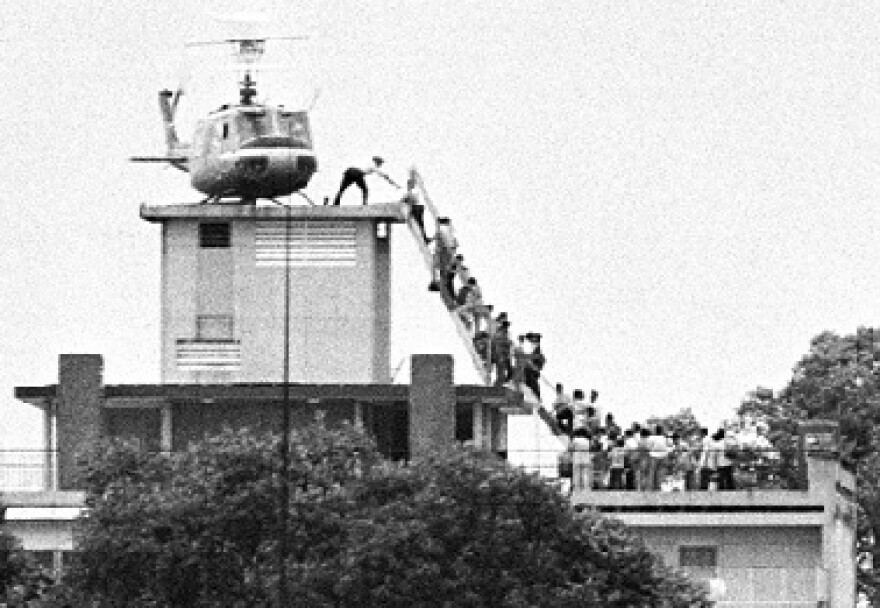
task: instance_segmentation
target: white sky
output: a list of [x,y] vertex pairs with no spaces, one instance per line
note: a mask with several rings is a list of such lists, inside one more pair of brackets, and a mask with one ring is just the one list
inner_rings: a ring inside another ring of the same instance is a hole
[[[286,51],[302,71],[275,78],[288,95],[306,99],[313,86],[322,90],[311,119],[321,168],[308,191],[314,197],[332,196],[343,168],[381,153],[401,182],[408,164],[418,165],[438,206],[452,218],[465,256],[491,303],[510,313],[515,333],[542,332],[548,375],[570,387],[597,388],[604,407],[625,421],[691,407],[706,424],[727,416],[754,386],[782,387],[812,336],[825,329],[848,332],[860,324],[877,325],[880,291],[876,273],[880,140],[880,3],[573,1],[228,2],[7,0],[0,32],[0,80],[5,86],[0,139],[0,303],[5,338],[0,349],[0,446],[32,445],[40,436],[33,410],[12,399],[14,386],[56,383],[58,353],[102,353],[107,383],[158,382],[159,228],[138,219],[139,203],[191,202],[200,199],[179,171],[126,163],[130,155],[163,153],[156,92],[177,82],[185,42],[229,35],[205,15],[210,11],[266,9],[285,17],[270,34],[313,33],[315,37]],[[393,366],[409,352],[459,352],[451,324],[426,288],[428,279],[403,228],[394,233]],[[191,99],[216,106],[228,99],[209,82],[232,82],[232,75],[208,79],[196,66]],[[474,382],[463,356],[457,381]]]

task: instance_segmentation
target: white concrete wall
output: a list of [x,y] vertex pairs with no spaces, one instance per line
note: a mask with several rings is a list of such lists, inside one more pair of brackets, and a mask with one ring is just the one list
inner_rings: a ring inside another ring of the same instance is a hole
[[[826,599],[825,587],[827,576],[822,567],[822,545],[821,528],[815,527],[766,528],[760,527],[679,527],[645,528],[636,530],[652,551],[661,555],[666,563],[673,567],[679,567],[679,547],[684,546],[717,546],[717,569],[713,576],[724,580],[726,592],[718,608],[756,608],[780,605],[788,608],[815,607],[818,599]],[[689,573],[701,579],[713,575],[704,571]]]
[[[198,219],[184,218],[165,221],[163,233],[162,294],[162,380],[175,383],[280,382],[283,374],[284,310],[284,266],[258,267],[256,260],[256,222],[268,219],[232,218],[231,249],[200,250],[198,246]],[[388,247],[379,244],[373,219],[346,219],[356,226],[356,263],[351,266],[327,267],[291,266],[290,313],[290,377],[292,382],[388,382],[389,364]],[[234,338],[241,341],[241,364],[237,371],[183,371],[176,367],[176,340],[196,338],[196,316],[200,314],[232,314],[234,321]]]

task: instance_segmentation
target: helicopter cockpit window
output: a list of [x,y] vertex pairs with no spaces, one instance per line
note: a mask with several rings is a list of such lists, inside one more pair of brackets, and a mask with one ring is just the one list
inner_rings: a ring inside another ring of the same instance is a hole
[[238,130],[242,141],[246,141],[255,138],[275,135],[272,123],[270,117],[264,114],[243,114],[237,117]]
[[311,143],[307,119],[305,113],[294,112],[296,113],[283,113],[281,116],[281,127],[285,136],[289,137],[294,143],[294,147],[311,148]]

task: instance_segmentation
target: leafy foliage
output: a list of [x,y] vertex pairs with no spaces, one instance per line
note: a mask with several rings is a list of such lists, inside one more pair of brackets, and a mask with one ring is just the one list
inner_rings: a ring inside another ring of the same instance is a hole
[[51,608],[64,605],[63,589],[57,585],[49,572],[45,571],[28,556],[14,536],[0,531],[0,604],[14,608],[34,605],[37,601],[42,608]]
[[293,433],[288,480],[291,488],[287,524],[279,517],[282,491],[278,438],[228,432],[199,444],[182,454],[149,454],[121,442],[101,446],[85,461],[90,510],[77,535],[81,558],[70,579],[83,601],[96,601],[102,606],[156,607],[277,606],[278,540],[286,533],[288,551],[287,574],[296,605],[315,607],[377,606],[556,607],[599,605],[614,607],[644,606],[677,608],[709,606],[703,591],[668,569],[618,522],[588,512],[577,514],[551,484],[515,469],[489,455],[459,450],[403,465],[383,461],[368,440],[354,429],[328,430],[316,425]]
[[697,435],[701,426],[691,408],[683,408],[674,414],[661,417],[653,416],[646,421],[646,427],[652,429],[658,425],[662,426],[665,432],[676,433],[681,437],[686,438]]
[[827,331],[817,336],[811,342],[809,352],[794,366],[792,380],[778,395],[756,395],[741,404],[739,414],[764,419],[769,425],[769,439],[779,449],[783,459],[794,465],[798,422],[809,419],[830,419],[840,421],[841,455],[843,462],[855,470],[858,486],[859,513],[858,548],[860,557],[859,590],[875,605],[880,605],[880,576],[875,568],[880,567],[880,547],[876,542],[880,535],[880,415],[880,332],[872,328],[858,328],[855,334],[842,336]]

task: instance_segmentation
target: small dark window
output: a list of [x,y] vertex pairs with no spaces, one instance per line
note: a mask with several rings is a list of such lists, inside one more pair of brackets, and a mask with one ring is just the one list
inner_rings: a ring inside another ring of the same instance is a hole
[[213,222],[211,223],[203,223],[199,224],[199,243],[201,248],[229,248],[231,243],[230,224],[226,222]]
[[229,127],[228,123],[224,123],[222,127],[222,139],[227,139],[229,135]]
[[714,570],[717,566],[717,547],[711,546],[681,546],[679,549],[679,566],[683,568],[691,568],[703,570]]

